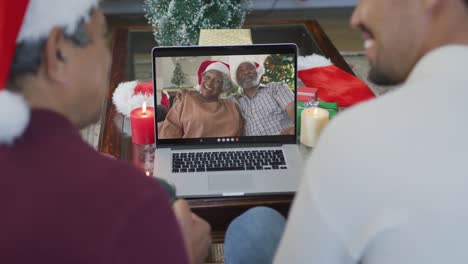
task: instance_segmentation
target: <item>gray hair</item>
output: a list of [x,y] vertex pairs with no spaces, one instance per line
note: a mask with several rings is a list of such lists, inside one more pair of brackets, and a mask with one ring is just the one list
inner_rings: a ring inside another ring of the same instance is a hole
[[[48,37],[46,36],[38,40],[30,41],[22,41],[16,45],[15,53],[11,67],[11,70],[9,76],[9,80],[12,84],[17,79],[26,75],[32,74],[36,74],[42,62],[42,54]],[[75,31],[69,35],[63,26],[62,29],[64,35],[64,38],[70,41],[74,44],[80,47],[86,47],[91,41],[86,28],[87,20],[83,17],[78,23]],[[91,13],[96,9],[92,8],[89,13]],[[56,55],[60,57],[60,54]],[[15,88],[14,86],[9,88]]]

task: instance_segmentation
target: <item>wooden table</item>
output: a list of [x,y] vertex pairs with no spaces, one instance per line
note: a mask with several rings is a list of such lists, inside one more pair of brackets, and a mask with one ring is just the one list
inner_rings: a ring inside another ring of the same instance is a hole
[[[153,149],[142,146],[133,145],[129,137],[125,132],[129,124],[121,114],[117,113],[112,101],[112,95],[116,86],[121,82],[135,79],[135,65],[133,61],[135,52],[147,52],[149,59],[151,58],[150,52],[152,47],[157,45],[154,40],[150,26],[120,26],[113,29],[112,53],[113,59],[110,80],[110,88],[104,106],[104,110],[101,118],[102,122],[98,147],[99,151],[112,155],[117,158],[130,161],[144,169],[152,164],[144,164],[145,157],[151,156]],[[313,53],[323,55],[331,59],[333,63],[342,69],[352,74],[353,72],[326,35],[317,21],[313,20],[305,21],[270,21],[250,23],[246,23],[245,27],[251,28],[253,43],[297,43],[300,55],[309,55]],[[212,226],[215,241],[221,241],[227,226],[231,220],[251,207],[260,206],[269,206],[287,216],[293,195],[289,195],[258,196],[252,197],[208,198],[190,199],[189,202],[194,212],[209,221]]]

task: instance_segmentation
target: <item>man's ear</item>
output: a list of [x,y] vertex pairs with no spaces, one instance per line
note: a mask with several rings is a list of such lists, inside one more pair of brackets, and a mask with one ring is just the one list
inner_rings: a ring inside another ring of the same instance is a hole
[[67,71],[67,59],[65,54],[64,56],[64,51],[66,48],[67,43],[62,30],[56,27],[49,33],[48,38],[45,44],[43,57],[44,59],[44,69],[47,76],[51,81],[62,83],[66,82],[68,80]]

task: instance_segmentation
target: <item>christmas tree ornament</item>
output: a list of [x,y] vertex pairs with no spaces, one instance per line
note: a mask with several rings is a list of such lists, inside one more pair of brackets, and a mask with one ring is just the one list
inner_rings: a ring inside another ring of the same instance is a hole
[[252,0],[232,0],[216,1],[194,0],[144,0],[144,9],[146,13],[146,17],[154,29],[155,40],[161,46],[184,46],[197,45],[201,29],[219,29],[240,28],[243,24],[246,16],[250,10],[252,5]]
[[[134,81],[124,82],[119,84],[115,90],[112,99],[115,106],[118,112],[127,117],[131,117],[130,116],[131,111],[142,106],[144,101],[148,107],[154,107],[154,91],[152,82],[141,82],[136,80]],[[169,107],[169,94],[166,92],[161,92],[161,98],[160,102],[168,111]]]
[[336,102],[341,107],[347,107],[376,97],[366,84],[355,76],[348,73],[333,65],[330,60],[315,54],[310,56],[298,58],[298,76],[306,87],[317,88],[320,100],[328,102]]
[[[5,0],[0,2],[0,9],[2,13],[0,17],[0,47],[2,58],[0,61],[0,144],[6,144],[10,145],[23,134],[29,123],[30,119],[30,108],[25,100],[21,95],[11,92],[6,89],[17,44],[29,41],[36,41],[42,38],[46,38],[50,31],[55,27],[60,27],[64,28],[65,32],[70,34],[74,32],[78,23],[82,19],[89,20],[90,10],[98,5],[99,0],[21,0],[9,1]],[[49,11],[51,6],[54,8],[54,12]]]

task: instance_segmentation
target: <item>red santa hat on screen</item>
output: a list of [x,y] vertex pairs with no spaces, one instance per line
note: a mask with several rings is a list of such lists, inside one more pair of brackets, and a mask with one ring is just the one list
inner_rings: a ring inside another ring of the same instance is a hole
[[230,61],[231,69],[231,78],[236,84],[237,82],[237,71],[240,65],[241,64],[245,63],[249,63],[255,66],[256,67],[257,77],[257,81],[261,81],[260,80],[265,73],[265,69],[263,63],[265,62],[259,58],[254,57],[250,58],[238,57],[231,57],[229,63]]
[[2,0],[0,3],[0,9],[2,13],[0,17],[0,118],[0,144],[13,144],[14,140],[18,138],[23,134],[29,123],[30,115],[30,110],[28,104],[21,95],[7,91],[6,88],[17,43],[28,41],[36,41],[47,36],[52,29],[58,26],[64,28],[67,33],[73,33],[79,21],[84,18],[89,19],[89,11],[94,7],[98,5],[99,0]]
[[229,78],[230,74],[230,66],[227,64],[223,62],[211,60],[206,60],[201,63],[198,70],[198,84],[195,88],[200,91],[202,78],[203,73],[204,73],[210,70],[215,70],[219,71],[227,77]]

